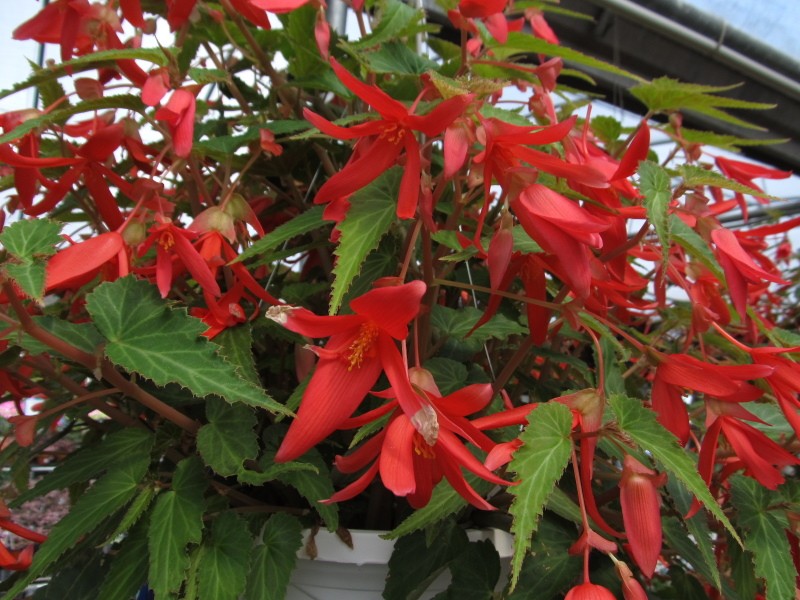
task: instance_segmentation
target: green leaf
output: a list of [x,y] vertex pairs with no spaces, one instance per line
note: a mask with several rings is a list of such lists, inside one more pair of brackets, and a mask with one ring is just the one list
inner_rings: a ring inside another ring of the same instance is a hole
[[26,296],[39,302],[42,300],[45,289],[45,265],[40,262],[38,263],[20,263],[22,264],[9,263],[5,265],[5,269],[8,276],[15,281]]
[[575,538],[575,529],[572,525],[562,523],[546,514],[542,519],[532,545],[530,554],[526,557],[521,569],[518,584],[512,593],[507,596],[508,600],[536,600],[555,598],[574,582],[581,569],[582,561],[581,556],[573,556],[567,553]]
[[682,126],[680,132],[682,137],[689,142],[704,145],[714,146],[718,148],[736,151],[741,147],[786,143],[790,139],[767,139],[743,138],[732,135],[726,135],[708,131],[693,130]]
[[311,464],[293,461],[286,463],[274,463],[274,458],[275,452],[268,451],[259,459],[258,463],[262,470],[258,471],[241,468],[236,476],[241,483],[257,486],[276,479],[282,474],[295,471],[307,471],[313,474],[319,474],[318,468]]
[[520,483],[507,489],[514,498],[509,511],[513,517],[511,532],[515,535],[512,563],[511,590],[515,588],[525,556],[531,545],[531,538],[536,531],[546,502],[569,461],[572,448],[570,435],[572,422],[571,412],[566,406],[556,403],[540,404],[529,416],[529,425],[519,436],[523,444],[515,453],[508,469],[517,472]]
[[351,205],[345,218],[339,225],[338,229],[341,233],[340,241],[335,251],[336,264],[333,270],[335,277],[332,288],[329,312],[332,316],[338,312],[345,294],[360,270],[368,254],[377,248],[380,241],[394,221],[397,203],[397,196],[403,171],[401,167],[393,167],[381,175],[374,181],[352,195],[349,199]]
[[148,523],[144,520],[138,523],[128,534],[122,542],[118,550],[113,553],[113,559],[108,573],[104,579],[98,598],[105,600],[130,600],[141,586],[147,580],[148,552]]
[[695,463],[680,446],[677,439],[657,421],[654,412],[642,406],[641,402],[622,395],[615,395],[608,398],[609,405],[616,416],[618,427],[643,449],[648,452],[668,470],[670,474],[678,478],[718,521],[723,524],[737,541],[741,543],[739,536],[700,476]]
[[116,60],[125,59],[142,60],[164,67],[168,62],[168,57],[161,49],[129,49],[122,49],[98,51],[66,61],[35,73],[23,82],[18,83],[9,89],[0,91],[0,100],[15,93],[65,75],[73,75],[77,73],[104,67],[114,67]]
[[753,554],[755,561],[755,574],[766,581],[766,600],[795,600],[795,582],[797,574],[793,563],[791,550],[785,532],[788,527],[788,522],[781,509],[769,510],[777,494],[766,489],[753,479],[740,476],[731,478],[734,505],[738,508],[737,521],[742,528],[746,530],[745,545]]
[[432,373],[440,391],[443,395],[447,395],[465,386],[468,376],[468,372],[467,368],[464,364],[448,358],[442,357],[435,357],[428,359],[423,366]]
[[253,341],[251,328],[247,325],[242,325],[227,328],[213,339],[220,347],[219,353],[235,367],[239,375],[244,379],[256,385],[261,385],[259,376],[255,366],[252,350]]
[[[98,347],[105,342],[105,338],[99,333],[92,323],[74,323],[50,316],[33,316],[33,320],[37,326],[83,351],[91,354],[95,353]],[[20,339],[20,345],[33,355],[54,352],[50,347],[24,333]]]
[[390,42],[399,38],[403,32],[419,21],[422,13],[401,1],[397,0],[387,0],[380,15],[380,19],[370,34],[351,44],[354,48],[361,49],[376,46],[385,42]]
[[708,245],[692,228],[687,225],[676,215],[670,215],[670,225],[671,237],[681,245],[688,254],[708,268],[717,279],[721,282],[725,282],[725,277],[721,267],[714,256]]
[[150,569],[148,579],[149,587],[154,591],[157,598],[167,597],[170,593],[178,590],[184,580],[189,561],[186,549],[189,543],[199,544],[201,540],[203,527],[204,495],[207,483],[201,462],[195,456],[180,461],[173,475],[172,489],[161,494],[156,503],[151,516],[148,541]]
[[486,600],[493,597],[494,588],[500,576],[500,559],[497,551],[490,540],[469,542],[466,547],[451,563],[449,567],[452,578],[452,582],[444,593],[437,595],[436,599],[449,600]]
[[245,589],[252,539],[246,522],[229,510],[220,514],[213,522],[210,539],[205,541],[201,548],[199,562],[199,600],[236,600]]
[[287,409],[266,395],[261,388],[243,379],[232,364],[228,363],[217,351],[218,346],[201,335],[206,327],[203,322],[188,315],[185,309],[173,309],[159,297],[155,288],[147,282],[125,277],[114,282],[101,284],[86,298],[87,308],[97,327],[108,340],[104,354],[115,364],[149,378],[161,386],[171,383],[177,383],[189,389],[197,396],[219,395],[231,403],[240,402],[279,413],[288,413]]
[[193,67],[188,69],[188,77],[198,83],[203,84],[226,82],[230,74],[226,71],[221,69],[211,68],[201,68]]
[[285,596],[289,581],[297,559],[297,551],[302,547],[302,524],[294,517],[284,513],[277,513],[271,517],[263,529],[261,537],[263,542],[253,550],[250,561],[250,571],[247,581],[247,598],[260,598],[264,600],[282,600]]
[[641,77],[611,64],[566,47],[552,44],[526,33],[518,32],[509,32],[507,41],[503,44],[493,39],[486,45],[492,50],[496,59],[502,60],[522,52],[533,54],[542,54],[552,57],[560,57],[569,62],[611,73],[633,80],[642,81]]
[[142,465],[145,469],[149,463],[155,438],[147,429],[129,428],[108,434],[101,442],[90,445],[71,455],[37,483],[33,488],[22,493],[9,503],[11,507],[17,507],[30,500],[58,489],[63,489],[76,483],[84,482],[96,477],[104,471],[120,464],[125,464],[132,468],[139,469]]
[[650,223],[654,226],[662,248],[662,262],[666,264],[671,245],[669,210],[672,193],[669,175],[665,169],[654,162],[647,160],[639,164],[640,189],[644,197],[644,203]]
[[298,79],[308,78],[327,69],[326,63],[322,58],[316,46],[313,42],[313,35],[317,11],[313,6],[307,5],[291,11],[283,17],[285,35],[288,42],[280,47],[286,56],[289,64],[289,70],[292,76]]
[[688,532],[675,517],[669,517],[662,520],[663,534],[668,546],[679,554],[681,560],[689,563],[707,582],[712,583],[719,589],[721,587],[718,569],[710,567],[706,559]]
[[436,63],[416,53],[402,42],[393,41],[384,44],[376,51],[367,53],[364,57],[371,71],[378,73],[389,73],[403,75],[420,75],[437,67]]
[[721,174],[695,165],[681,165],[677,170],[682,177],[684,185],[688,187],[707,186],[730,190],[741,193],[777,201],[782,199],[781,198],[767,194],[761,191],[740,183]]
[[591,129],[600,139],[606,146],[610,146],[617,142],[622,132],[622,125],[616,118],[602,114],[591,119]]
[[111,544],[135,525],[143,514],[148,509],[158,493],[159,489],[153,485],[147,485],[140,490],[127,509],[114,530],[106,539],[106,544]]
[[126,464],[117,470],[111,471],[101,478],[87,491],[80,496],[67,515],[54,526],[47,539],[39,548],[34,557],[32,565],[7,593],[6,597],[13,598],[22,591],[35,579],[44,573],[48,567],[66,551],[74,546],[84,536],[99,526],[103,520],[114,514],[132,499],[138,490],[138,484],[148,468],[146,464],[138,463],[134,465]]
[[61,242],[60,231],[60,224],[54,221],[46,219],[29,219],[15,222],[4,228],[0,236],[0,242],[10,254],[21,260],[31,260],[52,255],[56,251],[55,246]]
[[727,91],[739,86],[709,86],[685,83],[666,77],[662,77],[649,82],[632,87],[629,91],[651,111],[656,112],[667,112],[683,110],[690,110],[733,124],[752,129],[763,129],[748,122],[731,115],[719,108],[756,109],[760,110],[774,108],[775,105],[752,102],[714,95],[715,93]]
[[257,241],[238,256],[234,262],[239,262],[275,249],[291,239],[317,229],[329,222],[322,219],[324,206],[314,206],[285,223],[281,225],[265,236]]
[[106,109],[129,109],[143,114],[145,107],[139,96],[130,94],[124,95],[115,95],[97,99],[85,101],[78,104],[55,110],[25,121],[12,130],[0,136],[0,144],[15,141],[27,133],[39,128],[45,128],[53,124],[62,123],[74,115]]
[[258,437],[254,430],[257,420],[251,408],[241,405],[230,405],[217,398],[208,398],[206,405],[206,412],[209,423],[200,428],[197,434],[197,443],[198,449],[205,463],[221,476],[232,476],[239,472],[244,461],[254,459],[259,451]]
[[331,480],[329,468],[316,447],[312,449],[294,462],[309,464],[316,469],[316,473],[306,469],[280,472],[275,478],[295,488],[310,504],[313,509],[317,511],[324,521],[327,529],[333,532],[338,529],[339,521],[338,506],[334,504],[321,504],[320,500],[328,499],[335,491]]
[[[423,507],[413,512],[393,530],[381,536],[385,539],[395,539],[426,528],[431,525],[442,521],[467,506],[467,502],[448,482],[443,480],[434,487],[430,501]],[[490,492],[494,485],[470,473],[465,473],[465,477],[469,485],[474,488],[479,495],[483,496]]]
[[512,226],[513,246],[514,250],[529,254],[543,253],[543,250],[539,244],[529,236],[521,226]]
[[389,574],[383,596],[384,600],[408,600],[419,597],[444,568],[457,556],[468,543],[467,533],[450,521],[432,545],[428,544],[424,532],[417,532],[399,539],[396,544],[389,562]]

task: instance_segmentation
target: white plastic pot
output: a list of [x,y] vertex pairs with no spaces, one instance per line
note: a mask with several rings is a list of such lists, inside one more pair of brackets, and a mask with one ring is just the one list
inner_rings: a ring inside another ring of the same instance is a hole
[[[298,560],[287,590],[286,600],[381,600],[388,573],[388,563],[394,547],[394,541],[380,538],[382,531],[351,530],[353,545],[352,550],[334,534],[321,529],[314,537],[318,556],[312,561],[304,551],[311,531],[304,531],[304,545],[298,553]],[[493,529],[480,530],[469,530],[468,535],[470,541],[491,540],[500,555],[503,574],[507,574],[513,549],[513,537],[505,531]],[[445,570],[429,587],[421,598],[427,600],[446,589],[451,581],[449,570]],[[500,586],[504,585],[505,577],[501,573]]]

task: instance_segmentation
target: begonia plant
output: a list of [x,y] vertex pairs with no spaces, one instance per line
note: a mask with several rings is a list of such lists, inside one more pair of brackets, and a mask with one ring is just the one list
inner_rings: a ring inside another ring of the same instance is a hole
[[[0,568],[15,572],[0,585],[9,599],[46,577],[35,597],[127,599],[148,591],[155,598],[283,598],[300,550],[323,527],[347,540],[352,529],[380,530],[396,543],[383,597],[394,600],[419,597],[440,571],[452,575],[446,598],[659,598],[794,599],[800,561],[800,489],[795,478],[800,418],[795,259],[789,234],[799,219],[749,222],[751,204],[779,204],[760,181],[791,175],[730,153],[754,141],[688,128],[690,110],[748,127],[736,110],[769,107],[724,96],[725,88],[659,79],[650,81],[560,45],[546,16],[563,10],[555,0],[440,0],[432,15],[400,0],[342,0],[352,28],[333,27],[325,0],[52,0],[14,31],[14,38],[57,47],[56,56],[0,97],[37,89],[38,105],[0,115],[0,184],[3,194],[0,270],[0,391],[15,410],[3,422],[1,529],[15,536],[0,546]],[[620,122],[562,80],[590,82],[581,67],[611,71],[642,104],[644,116]],[[70,512],[49,531],[33,531],[14,522],[33,498],[69,489]],[[513,556],[504,570],[492,544],[467,541],[465,528],[502,528],[513,534]],[[54,459],[54,471],[31,484],[28,466],[62,438],[74,440],[77,451]],[[742,227],[725,226],[737,214]]]

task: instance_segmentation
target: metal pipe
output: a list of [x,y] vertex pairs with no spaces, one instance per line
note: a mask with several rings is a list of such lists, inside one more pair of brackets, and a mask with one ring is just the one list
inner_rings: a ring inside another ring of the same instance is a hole
[[750,58],[745,55],[699,33],[684,25],[637,4],[631,0],[590,0],[593,4],[609,10],[650,28],[682,44],[715,57],[719,62],[737,70],[759,82],[784,93],[796,100],[800,100],[800,83]]

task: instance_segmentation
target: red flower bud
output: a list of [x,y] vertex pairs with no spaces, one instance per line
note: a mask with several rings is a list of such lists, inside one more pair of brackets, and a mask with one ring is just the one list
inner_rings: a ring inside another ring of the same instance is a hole
[[620,498],[622,507],[624,527],[630,544],[631,554],[645,576],[652,577],[662,547],[662,533],[660,511],[660,495],[656,488],[665,481],[663,476],[644,466],[628,454],[624,461],[624,468],[620,484],[621,492]]

